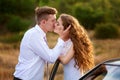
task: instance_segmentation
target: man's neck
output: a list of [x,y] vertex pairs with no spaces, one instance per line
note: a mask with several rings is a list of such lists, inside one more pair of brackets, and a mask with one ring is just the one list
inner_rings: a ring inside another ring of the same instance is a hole
[[48,32],[45,27],[39,24],[38,26],[46,33]]

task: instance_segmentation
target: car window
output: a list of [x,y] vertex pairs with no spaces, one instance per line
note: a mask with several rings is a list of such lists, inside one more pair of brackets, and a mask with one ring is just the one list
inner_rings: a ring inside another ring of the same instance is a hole
[[120,80],[120,66],[116,65],[102,65],[100,66],[95,70],[85,77],[86,78],[82,80]]
[[115,66],[107,65],[106,67],[108,72],[104,78],[103,80],[120,80],[120,66]]

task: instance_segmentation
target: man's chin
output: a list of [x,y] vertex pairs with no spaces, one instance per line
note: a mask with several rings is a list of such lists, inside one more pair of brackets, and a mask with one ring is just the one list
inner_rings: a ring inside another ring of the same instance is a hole
[[54,33],[57,33],[56,30],[53,30]]
[[48,32],[53,32],[53,29],[49,29],[51,30],[48,30]]

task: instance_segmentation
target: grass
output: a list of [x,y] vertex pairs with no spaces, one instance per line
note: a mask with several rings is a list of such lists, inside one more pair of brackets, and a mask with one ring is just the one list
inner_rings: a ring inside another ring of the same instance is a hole
[[13,74],[15,66],[17,62],[17,59],[19,51],[19,50],[12,47],[15,45],[11,44],[7,45],[9,44],[2,44],[1,42],[0,47],[0,80],[12,80],[13,78],[12,74]]
[[95,49],[95,58],[96,64],[101,63],[99,62],[103,61],[107,59],[116,58],[120,58],[120,47],[119,43],[120,45],[120,40],[118,39],[113,39],[115,40],[111,39],[113,40],[107,39],[109,40],[95,40],[93,41]]
[[[17,64],[19,52],[19,43],[10,43],[12,44],[8,43],[10,44],[6,43],[8,44],[4,43],[0,43],[0,80],[13,80],[13,74],[15,67],[16,63]],[[93,43],[95,50],[94,48],[95,52],[94,50],[95,56],[95,63],[97,64],[103,61],[108,59],[120,57],[120,40],[118,39],[114,39],[110,40],[112,39],[104,40],[98,40],[91,38],[93,39],[91,39]],[[49,33],[48,35],[47,33],[48,43],[50,48],[53,48],[55,45],[58,37],[57,35],[53,33]],[[55,78],[55,80],[63,80],[63,69],[61,64],[58,70],[57,75]],[[49,68],[50,68],[51,71],[53,64],[51,64]]]

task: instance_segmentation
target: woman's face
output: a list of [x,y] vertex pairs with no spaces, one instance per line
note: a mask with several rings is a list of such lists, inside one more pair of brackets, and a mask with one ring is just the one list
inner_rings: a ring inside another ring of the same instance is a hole
[[62,21],[60,17],[59,17],[55,25],[54,32],[60,35],[62,34],[64,30],[64,26],[62,25]]

